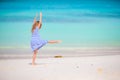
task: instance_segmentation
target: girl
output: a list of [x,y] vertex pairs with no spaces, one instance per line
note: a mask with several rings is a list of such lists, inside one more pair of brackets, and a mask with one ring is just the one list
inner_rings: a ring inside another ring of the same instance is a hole
[[31,47],[34,53],[33,56],[32,61],[32,65],[35,65],[35,62],[37,51],[46,44],[48,43],[52,44],[61,42],[59,41],[61,40],[52,40],[48,41],[46,40],[42,40],[40,35],[39,34],[39,29],[41,29],[42,25],[42,13],[40,13],[40,20],[38,21],[36,21],[37,14],[36,17],[35,16],[34,21],[31,32],[32,32],[31,45]]

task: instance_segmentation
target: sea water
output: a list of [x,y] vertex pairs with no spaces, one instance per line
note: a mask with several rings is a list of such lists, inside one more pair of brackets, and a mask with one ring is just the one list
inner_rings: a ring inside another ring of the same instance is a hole
[[[0,47],[3,48],[10,47],[8,48],[14,47],[14,48],[18,47],[23,48],[30,48],[31,33],[31,29],[33,22],[35,16],[37,12],[39,17],[39,11],[40,12],[42,12],[43,16],[42,28],[41,28],[39,32],[43,39],[50,40],[62,40],[62,43],[58,45],[52,45],[52,46],[61,47],[79,47],[86,46],[84,47],[95,46],[120,46],[120,10],[119,1],[109,0],[85,0],[87,1],[81,0],[69,0],[71,1],[65,0],[41,0],[33,1],[35,0],[26,1],[22,0],[14,1],[9,1],[5,0],[0,2]],[[37,20],[39,20],[38,16]],[[47,45],[49,46],[51,47],[51,45]]]

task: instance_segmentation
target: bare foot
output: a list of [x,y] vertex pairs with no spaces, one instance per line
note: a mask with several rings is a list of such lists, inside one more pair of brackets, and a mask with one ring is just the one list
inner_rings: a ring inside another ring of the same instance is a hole
[[32,66],[38,65],[36,63],[32,63]]
[[57,40],[57,43],[61,43],[62,41],[61,40]]

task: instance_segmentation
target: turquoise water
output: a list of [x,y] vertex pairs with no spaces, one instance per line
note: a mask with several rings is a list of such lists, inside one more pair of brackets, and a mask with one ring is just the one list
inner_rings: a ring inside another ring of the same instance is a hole
[[[64,41],[60,44],[54,46],[61,47],[68,47],[95,46],[120,46],[120,10],[119,1],[109,0],[102,1],[100,0],[85,0],[87,1],[79,0],[70,0],[68,3],[68,0],[61,1],[57,0],[52,0],[51,2],[48,0],[43,1],[39,1],[33,2],[35,1],[31,0],[27,2],[23,0],[13,1],[9,1],[5,0],[5,1],[0,2],[0,47],[21,47],[21,48],[30,46],[31,32],[31,30],[33,19],[36,13],[42,11],[43,15],[43,23],[42,28],[40,31],[40,33],[43,39],[51,40],[58,39]],[[40,17],[36,18],[39,19],[39,18]]]

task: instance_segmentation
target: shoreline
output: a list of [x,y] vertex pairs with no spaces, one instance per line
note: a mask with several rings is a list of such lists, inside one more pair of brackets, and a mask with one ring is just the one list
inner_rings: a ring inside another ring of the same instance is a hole
[[[120,55],[120,47],[84,47],[74,48],[70,47],[66,48],[62,47],[63,48],[53,47],[47,47],[40,49],[38,52],[38,53],[37,57],[40,58],[53,58],[55,56],[59,55],[65,57],[81,57],[96,56],[103,56],[116,55]],[[30,59],[32,57],[33,53],[28,47],[27,49],[21,48],[11,48],[13,49],[9,48],[3,48],[1,49],[0,47],[0,59],[18,59],[16,58],[21,59]]]

